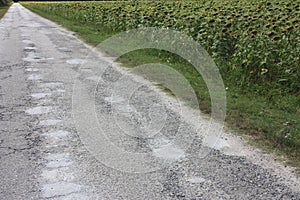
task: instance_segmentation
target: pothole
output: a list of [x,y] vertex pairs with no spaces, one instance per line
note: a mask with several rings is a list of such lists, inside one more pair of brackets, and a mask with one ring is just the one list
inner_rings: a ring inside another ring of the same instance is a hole
[[84,62],[84,60],[82,59],[72,59],[65,61],[69,64],[74,65],[83,64]]
[[156,149],[153,149],[153,153],[156,157],[168,160],[177,160],[184,157],[184,151],[181,149],[172,144],[168,144]]
[[67,182],[56,182],[58,183],[45,184],[42,189],[43,195],[46,198],[51,198],[59,196],[64,196],[69,195],[73,193],[77,193],[81,191],[83,188],[83,186],[81,185],[76,184]]
[[50,82],[41,84],[40,85],[39,87],[44,88],[56,89],[56,88],[64,86],[63,85],[63,83],[59,82]]
[[36,49],[38,48],[29,46],[24,48],[24,52],[36,52]]
[[43,135],[47,137],[56,138],[63,138],[67,137],[70,133],[67,131],[62,130],[58,130],[58,131],[49,132],[44,134]]
[[61,120],[41,120],[39,123],[39,125],[44,126],[51,126],[56,125],[62,122]]
[[201,177],[189,177],[191,178],[187,179],[188,182],[193,183],[202,183],[206,181],[207,180]]
[[62,154],[51,154],[46,157],[46,158],[48,161],[48,163],[46,165],[47,168],[57,168],[70,166],[72,163],[72,162],[69,157],[69,154],[65,153],[60,153]]
[[42,78],[42,76],[37,74],[32,74],[28,76],[27,80],[41,80]]
[[31,94],[30,96],[36,99],[41,99],[51,95],[51,93],[33,93],[35,94]]
[[40,71],[36,68],[28,68],[26,69],[25,70],[25,71],[30,72],[36,72]]
[[70,49],[63,47],[57,49],[60,51],[63,52],[72,52]]
[[52,107],[50,106],[38,106],[36,107],[27,109],[25,112],[28,114],[33,115],[44,114],[49,113],[52,109]]

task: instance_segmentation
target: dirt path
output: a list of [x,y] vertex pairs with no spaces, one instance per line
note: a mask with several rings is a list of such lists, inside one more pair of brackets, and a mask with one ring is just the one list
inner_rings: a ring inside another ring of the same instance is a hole
[[[241,139],[223,131],[217,142],[209,142],[201,133],[210,123],[171,97],[165,95],[147,81],[118,66],[110,66],[108,60],[74,37],[72,33],[51,22],[32,13],[18,4],[13,4],[0,23],[0,190],[0,199],[300,199],[299,180],[293,174],[291,169],[273,161],[271,156],[263,154],[259,151],[244,145]],[[150,130],[156,134],[147,135]],[[214,124],[216,130],[221,128]]]

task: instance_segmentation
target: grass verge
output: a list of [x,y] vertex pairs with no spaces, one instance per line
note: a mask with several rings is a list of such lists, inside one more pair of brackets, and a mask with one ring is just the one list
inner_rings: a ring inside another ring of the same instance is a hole
[[[274,96],[267,94],[256,94],[248,90],[243,90],[224,80],[227,88],[227,116],[226,120],[227,126],[238,134],[247,135],[247,138],[250,138],[250,143],[268,152],[274,153],[282,158],[281,160],[290,165],[297,167],[297,172],[300,173],[300,141],[299,137],[300,129],[300,121],[299,117],[300,113],[300,101],[298,97],[293,95],[279,95],[276,92]],[[200,75],[185,61],[178,57],[167,52],[163,52],[152,49],[131,52],[118,59],[125,67],[132,67],[147,63],[156,63],[167,64],[181,73],[189,81],[195,92],[198,98],[200,110],[208,115],[210,112],[210,98],[207,88]],[[74,32],[82,39],[86,42],[92,45],[96,45],[110,36],[116,34],[108,29],[90,24],[84,24],[50,13],[25,5],[29,9],[44,17],[56,22],[61,25]],[[164,91],[169,92],[166,88]]]
[[7,6],[0,6],[0,19],[3,17],[9,8],[10,5],[5,5]]

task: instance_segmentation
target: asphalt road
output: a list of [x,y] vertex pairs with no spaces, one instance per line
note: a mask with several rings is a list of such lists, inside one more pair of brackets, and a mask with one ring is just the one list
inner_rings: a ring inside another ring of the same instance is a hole
[[[299,179],[293,173],[293,169],[275,161],[272,156],[263,153],[244,144],[242,139],[229,133],[224,130],[217,143],[203,142],[205,138],[199,133],[210,123],[202,116],[195,124],[195,113],[173,98],[164,94],[146,80],[117,65],[109,65],[110,59],[96,52],[75,37],[73,33],[29,11],[18,4],[14,4],[0,22],[0,164],[0,199],[176,199],[300,199]],[[156,135],[147,135],[150,129]],[[181,112],[175,110],[181,105]]]

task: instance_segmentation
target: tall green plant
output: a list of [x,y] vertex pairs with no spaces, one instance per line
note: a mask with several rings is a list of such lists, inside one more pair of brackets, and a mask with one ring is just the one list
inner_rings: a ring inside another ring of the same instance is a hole
[[3,6],[7,4],[7,1],[5,0],[0,0],[0,6]]

